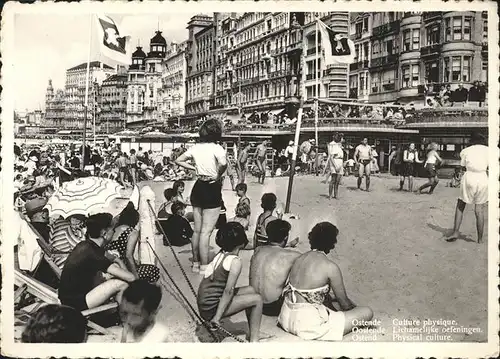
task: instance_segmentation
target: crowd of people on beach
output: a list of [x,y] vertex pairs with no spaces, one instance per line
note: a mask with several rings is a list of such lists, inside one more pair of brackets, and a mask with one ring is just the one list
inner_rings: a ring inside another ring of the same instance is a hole
[[[353,329],[354,323],[369,324],[375,313],[367,306],[357,306],[347,295],[339,266],[326,255],[337,246],[339,229],[329,221],[312,224],[308,237],[310,250],[303,253],[293,250],[302,239],[292,235],[295,223],[293,215],[285,214],[275,193],[264,193],[261,198],[262,213],[251,213],[251,200],[247,194],[247,169],[250,157],[248,143],[242,144],[236,153],[229,155],[221,141],[223,127],[219,121],[211,119],[200,125],[198,142],[187,148],[182,147],[166,159],[162,156],[156,161],[150,152],[130,150],[130,155],[120,151],[118,147],[86,149],[80,159],[75,150],[44,148],[29,150],[15,145],[16,187],[15,206],[20,215],[41,238],[56,249],[53,259],[61,271],[60,278],[47,278],[49,267],[38,273],[40,279],[57,288],[60,305],[45,305],[30,319],[22,336],[23,342],[85,342],[87,321],[81,312],[113,301],[117,301],[122,329],[121,342],[155,342],[176,341],[157,317],[162,297],[160,268],[156,265],[139,263],[134,255],[138,243],[140,214],[131,201],[115,218],[107,212],[89,216],[77,215],[52,221],[45,204],[61,183],[81,176],[110,174],[125,187],[134,186],[142,179],[137,172],[140,167],[170,167],[175,173],[173,185],[164,191],[165,202],[159,207],[155,224],[166,246],[191,246],[192,262],[191,271],[201,279],[197,292],[197,308],[200,316],[212,331],[220,329],[222,319],[243,311],[247,314],[249,330],[246,340],[256,342],[263,339],[260,329],[262,315],[276,316],[282,330],[306,340],[340,340]],[[478,226],[478,242],[482,241],[487,195],[487,147],[483,145],[481,136],[474,134],[471,139],[471,146],[462,151],[460,172],[461,191],[457,205],[454,230],[447,240],[456,241],[466,203],[474,205]],[[354,149],[354,154],[346,160],[345,142],[341,133],[335,133],[327,148],[323,175],[328,175],[329,198],[338,198],[341,179],[345,173],[356,172],[359,190],[364,177],[368,192],[376,153],[366,138]],[[416,165],[422,163],[413,143],[407,149],[397,148],[390,155],[402,189],[407,178],[409,191],[413,191],[413,178]],[[442,161],[433,142],[427,151],[424,165],[430,181],[419,188],[419,193],[428,187],[431,194],[438,184],[436,169]],[[267,171],[266,158],[269,143],[264,141],[258,145],[253,158],[256,163],[256,175],[260,184],[264,183]],[[227,213],[222,194],[223,182],[227,176],[238,198],[234,216]],[[306,162],[317,148],[313,140],[299,146]],[[249,286],[236,286],[245,265],[250,269]],[[215,231],[215,242],[220,250],[213,259],[210,255],[210,241]],[[254,250],[250,263],[245,263],[239,255],[241,250]],[[184,177],[196,179],[189,195],[185,195]],[[290,142],[285,151],[285,158],[292,159],[294,142]],[[34,270],[19,255],[19,265],[28,272]],[[249,232],[251,222],[256,224],[253,233]]]

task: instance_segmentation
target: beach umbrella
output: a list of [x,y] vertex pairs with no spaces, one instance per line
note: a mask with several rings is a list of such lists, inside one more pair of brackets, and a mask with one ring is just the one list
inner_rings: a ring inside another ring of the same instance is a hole
[[166,138],[170,136],[162,132],[156,131],[153,132],[148,132],[144,134],[142,134],[142,137],[147,138]]
[[137,136],[138,134],[138,132],[130,130],[125,130],[118,132],[110,136],[110,137],[114,138],[116,136],[120,137],[124,137],[131,136],[129,137]]
[[133,204],[137,207],[139,201],[137,188],[123,189],[121,185],[115,181],[110,179],[95,177],[86,177],[63,183],[60,187],[49,199],[45,207],[49,210],[50,216],[56,217],[61,216],[64,218],[78,214],[87,216],[99,213],[110,213],[113,215],[117,215],[125,208],[129,201],[136,202]]

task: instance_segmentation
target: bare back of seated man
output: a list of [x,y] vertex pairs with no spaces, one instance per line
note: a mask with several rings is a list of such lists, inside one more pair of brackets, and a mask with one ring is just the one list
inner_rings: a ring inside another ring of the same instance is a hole
[[264,304],[263,309],[263,314],[269,316],[278,316],[283,302],[282,297],[282,293],[291,268],[294,262],[301,254],[295,251],[284,249],[287,243],[291,225],[287,222],[281,219],[277,219],[272,221],[267,225],[266,230],[269,240],[267,245],[258,247],[255,251],[251,259],[250,266],[250,284],[261,296]]

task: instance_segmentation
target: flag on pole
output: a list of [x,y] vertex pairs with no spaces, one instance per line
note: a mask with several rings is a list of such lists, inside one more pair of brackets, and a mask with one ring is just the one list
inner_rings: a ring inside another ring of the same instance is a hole
[[324,65],[326,66],[334,64],[349,64],[354,62],[355,54],[355,46],[353,41],[349,39],[343,34],[334,31],[325,24],[325,23],[318,19],[318,30],[321,35],[321,39],[324,58]]
[[105,15],[97,15],[100,47],[101,54],[115,61],[125,64],[131,64],[130,41],[130,36],[125,35],[119,31],[118,27],[110,17]]

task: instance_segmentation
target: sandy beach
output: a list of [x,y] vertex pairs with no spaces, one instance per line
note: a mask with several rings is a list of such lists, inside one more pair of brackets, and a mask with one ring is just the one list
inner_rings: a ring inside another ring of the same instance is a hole
[[[358,305],[366,305],[372,308],[381,325],[371,335],[348,334],[343,341],[395,341],[395,332],[412,320],[455,320],[455,327],[476,328],[474,333],[452,333],[448,340],[462,342],[481,342],[487,340],[487,244],[476,244],[475,219],[472,207],[466,209],[461,231],[465,235],[454,243],[446,243],[442,237],[451,228],[455,205],[459,189],[445,187],[446,180],[442,180],[433,195],[397,192],[398,178],[386,175],[372,177],[371,192],[356,190],[356,177],[345,177],[340,190],[340,200],[327,200],[327,184],[321,183],[322,177],[299,176],[295,178],[290,211],[300,217],[299,227],[294,220],[294,233],[299,233],[301,241],[296,249],[302,253],[308,250],[307,232],[319,221],[332,221],[340,230],[338,246],[328,256],[341,267],[348,296]],[[212,341],[209,335],[203,328],[197,328],[196,322],[166,276],[162,274],[163,297],[159,316],[171,329],[171,340],[177,342],[201,342]],[[252,202],[252,220],[254,223],[260,210],[260,196],[266,192],[275,192],[280,200],[285,202],[288,178],[269,178],[263,187],[252,177],[247,180],[249,186],[248,195]],[[166,268],[195,308],[196,302],[169,248],[158,241],[157,251]],[[263,316],[261,332],[273,335],[272,341],[301,341],[296,337],[286,333],[276,325],[276,318]],[[196,291],[201,276],[190,272],[191,256],[190,245],[175,250]],[[242,338],[247,328],[246,317],[241,313],[223,321],[224,328]],[[226,178],[223,194],[229,218],[233,215],[237,199]],[[141,186],[150,185],[156,195],[156,209],[163,203],[163,190],[172,185],[165,182],[143,182]],[[245,264],[238,285],[248,285],[248,266],[253,251],[242,251],[241,255]],[[105,336],[90,336],[90,342],[108,341]],[[185,193],[189,194],[193,183],[187,182]],[[424,183],[425,179],[416,179],[415,188]],[[218,251],[212,237],[212,253]],[[253,234],[253,222],[248,232]]]

